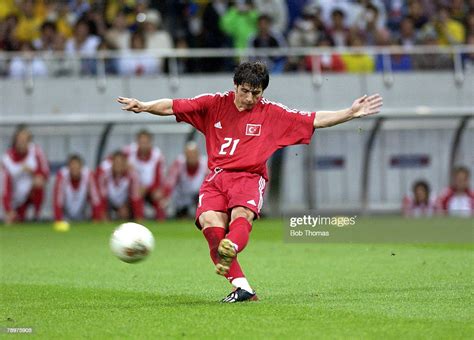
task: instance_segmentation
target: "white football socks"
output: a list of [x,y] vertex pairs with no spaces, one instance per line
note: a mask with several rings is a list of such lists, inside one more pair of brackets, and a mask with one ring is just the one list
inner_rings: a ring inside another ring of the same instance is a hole
[[254,294],[255,293],[253,289],[250,287],[249,283],[245,277],[240,277],[242,278],[237,278],[233,280],[231,282],[234,287],[243,289],[252,294]]

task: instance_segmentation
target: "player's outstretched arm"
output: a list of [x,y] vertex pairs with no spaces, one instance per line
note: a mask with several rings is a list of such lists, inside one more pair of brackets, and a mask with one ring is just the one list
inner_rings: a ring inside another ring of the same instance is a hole
[[142,102],[134,98],[118,97],[117,101],[121,104],[123,104],[122,110],[131,111],[137,113],[143,112],[147,112],[153,114],[163,116],[171,115],[174,113],[172,107],[173,102],[172,99],[161,99],[153,101],[146,102]]
[[359,118],[370,115],[376,114],[380,111],[383,104],[383,99],[378,93],[370,96],[365,95],[355,100],[350,108],[337,111],[317,111],[313,124],[315,128],[323,128],[332,126],[346,122],[355,118]]

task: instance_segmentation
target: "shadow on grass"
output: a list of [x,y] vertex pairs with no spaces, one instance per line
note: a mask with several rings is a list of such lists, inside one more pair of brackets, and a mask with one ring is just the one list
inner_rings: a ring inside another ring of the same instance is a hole
[[208,294],[201,297],[195,295],[185,294],[148,293],[141,291],[135,292],[128,290],[106,289],[86,287],[71,287],[55,284],[15,284],[2,284],[1,287],[3,294],[2,303],[6,306],[24,306],[33,305],[37,306],[42,304],[49,305],[53,308],[84,308],[91,309],[116,308],[118,309],[125,308],[175,307],[180,305],[185,306],[201,306],[205,307],[219,304],[219,300]]

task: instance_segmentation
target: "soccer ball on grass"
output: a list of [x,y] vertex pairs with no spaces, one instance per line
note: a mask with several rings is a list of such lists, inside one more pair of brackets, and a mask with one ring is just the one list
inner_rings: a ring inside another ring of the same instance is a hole
[[110,240],[110,247],[115,256],[116,256],[121,260],[128,263],[134,263],[145,259],[151,252],[154,248],[154,238],[149,229],[137,223],[129,222],[130,223],[125,223],[118,226],[113,233]]

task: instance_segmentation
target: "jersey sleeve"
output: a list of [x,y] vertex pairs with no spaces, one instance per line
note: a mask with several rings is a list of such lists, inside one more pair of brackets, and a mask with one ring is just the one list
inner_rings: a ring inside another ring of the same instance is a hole
[[281,147],[298,144],[309,144],[314,132],[314,125],[315,112],[300,111],[287,108],[286,106],[280,104],[272,103],[271,108],[272,112],[270,112],[273,119],[272,126],[272,131],[276,144]]
[[173,99],[173,111],[178,123],[182,121],[190,124],[200,131],[204,133],[206,126],[206,115],[214,100],[214,95],[210,94],[203,94],[190,99]]

